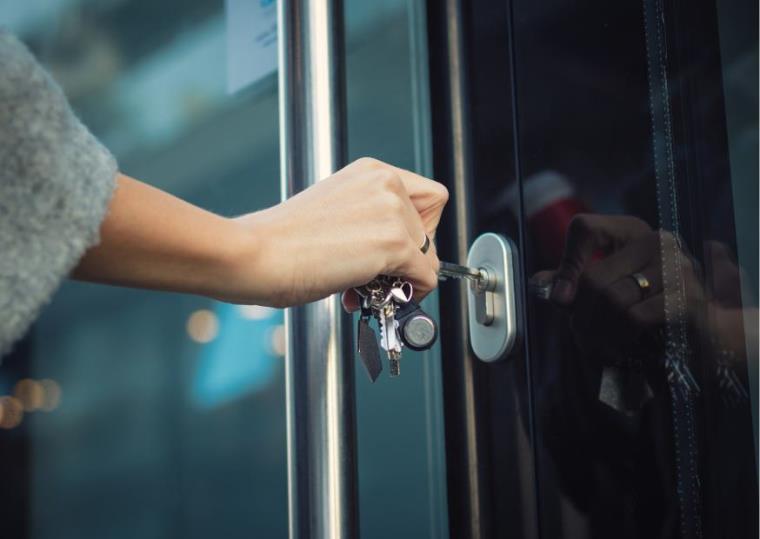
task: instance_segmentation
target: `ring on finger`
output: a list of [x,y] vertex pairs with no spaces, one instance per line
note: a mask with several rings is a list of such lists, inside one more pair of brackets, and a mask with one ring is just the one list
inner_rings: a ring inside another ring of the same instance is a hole
[[652,286],[650,280],[646,276],[639,272],[633,272],[630,276],[634,281],[638,287],[640,291],[643,298],[648,296],[651,291]]
[[426,233],[425,236],[422,246],[421,245],[420,249],[423,254],[427,253],[430,247],[431,243],[430,239]]

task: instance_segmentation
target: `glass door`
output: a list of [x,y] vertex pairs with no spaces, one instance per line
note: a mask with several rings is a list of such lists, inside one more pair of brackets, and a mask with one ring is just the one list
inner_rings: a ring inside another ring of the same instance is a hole
[[[252,529],[262,536],[285,537],[287,527],[285,408],[282,353],[282,312],[273,309],[233,306],[201,298],[66,282],[17,354],[4,359],[0,372],[4,412],[19,403],[24,411],[13,420],[5,413],[0,436],[3,475],[1,536],[17,538],[174,537],[247,537]],[[101,3],[74,1],[3,3],[0,20],[28,45],[61,86],[80,118],[115,155],[122,171],[208,209],[231,217],[276,203],[279,196],[277,145],[277,103],[274,71],[265,69],[255,83],[234,94],[227,88],[227,25],[224,1],[156,2],[135,0]]]
[[[515,95],[518,119],[519,182],[522,199],[520,215],[525,236],[525,276],[529,281],[527,333],[532,376],[539,525],[543,537],[718,537],[749,538],[758,536],[757,462],[752,410],[759,404],[753,383],[757,375],[757,228],[749,236],[735,225],[743,217],[742,198],[752,197],[757,212],[757,145],[752,170],[731,164],[742,135],[757,138],[757,110],[732,132],[727,119],[736,86],[756,91],[756,72],[740,65],[757,59],[757,33],[737,37],[746,27],[737,14],[757,15],[757,7],[747,3],[728,12],[721,2],[684,3],[649,0],[632,4],[512,3]],[[731,41],[735,45],[729,55],[721,51]]]
[[[288,536],[287,447],[283,312],[274,309],[232,305],[188,296],[66,283],[24,343],[0,367],[0,468],[6,480],[0,491],[0,536],[17,538],[118,537],[284,537]],[[166,2],[61,0],[0,7],[0,22],[19,36],[57,80],[83,122],[114,153],[126,173],[222,215],[239,215],[279,202],[278,95],[274,28],[275,2],[218,1]],[[440,352],[437,348],[423,353],[405,352],[401,377],[370,383],[359,362],[356,372],[359,526],[363,537],[447,537]],[[369,155],[430,176],[431,169],[424,5],[401,0],[379,4],[346,0],[343,4],[346,33],[345,62],[348,159]],[[436,317],[437,298],[431,297],[424,308]]]
[[[283,374],[282,312],[273,309],[235,306],[195,297],[66,282],[19,351],[4,360],[0,372],[3,412],[20,403],[23,414],[5,413],[0,436],[3,473],[1,535],[8,538],[193,537],[247,537],[254,530],[263,537],[284,537],[287,529],[285,406]],[[132,1],[99,3],[76,1],[5,3],[0,10],[0,21],[28,45],[61,86],[80,118],[115,155],[122,171],[208,209],[231,217],[276,203],[279,198],[276,83],[273,69],[261,71],[256,82],[233,94],[227,86],[227,25],[224,1]]]
[[479,364],[466,345],[466,325],[460,321],[461,292],[441,286],[441,307],[450,331],[443,334],[450,530],[453,536],[575,538],[688,538],[709,537],[754,538],[758,536],[757,399],[757,5],[647,0],[635,3],[512,2],[447,2],[429,7],[431,41],[441,52],[439,62],[432,58],[434,139],[437,173],[449,186],[457,222],[444,229],[439,250],[444,258],[461,259],[461,236],[469,244],[479,232],[500,232],[515,240],[521,258],[521,343],[511,355],[499,364]]

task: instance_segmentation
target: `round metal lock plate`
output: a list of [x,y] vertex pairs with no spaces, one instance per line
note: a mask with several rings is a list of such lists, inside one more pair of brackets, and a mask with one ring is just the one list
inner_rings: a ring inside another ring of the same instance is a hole
[[477,291],[475,287],[468,285],[468,308],[470,341],[473,351],[478,358],[487,363],[502,360],[511,350],[517,338],[517,315],[515,303],[515,259],[516,253],[512,243],[503,236],[493,233],[487,233],[478,237],[472,245],[468,255],[468,266],[476,268],[486,268],[495,279],[495,286],[493,292],[493,319],[489,325],[479,324],[476,309],[478,304],[475,295]]

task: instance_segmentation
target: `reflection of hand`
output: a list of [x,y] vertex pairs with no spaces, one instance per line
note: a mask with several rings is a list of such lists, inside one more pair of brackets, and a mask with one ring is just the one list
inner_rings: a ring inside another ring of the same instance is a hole
[[[569,308],[572,318],[572,328],[582,347],[617,355],[630,352],[631,346],[646,333],[663,325],[665,320],[665,296],[662,279],[662,253],[673,253],[671,263],[680,264],[679,272],[689,281],[686,287],[688,292],[701,294],[692,262],[673,235],[652,230],[644,221],[626,216],[578,215],[571,223],[562,260],[558,269],[553,272],[542,272],[533,277],[535,281],[544,282],[553,281],[551,300],[555,303]],[[604,258],[595,260],[597,253],[603,254]]]
[[[419,250],[426,234],[433,238],[448,196],[445,186],[373,159],[365,158],[357,161],[279,205],[238,219],[248,231],[256,250],[255,257],[246,257],[237,267],[229,299],[246,302],[252,299],[269,305],[284,306],[304,303],[366,283],[379,274],[400,275],[412,281],[418,300],[437,285],[438,260],[434,244],[425,255]],[[344,301],[351,307],[353,298]]]
[[594,260],[596,254],[601,251],[606,254],[610,254],[651,233],[651,228],[642,220],[627,216],[611,216],[588,214],[579,214],[573,218],[568,229],[565,248],[559,267],[555,272],[541,272],[533,278],[542,282],[553,281],[551,300],[556,303],[565,306],[572,304],[578,291],[579,284],[584,273]]

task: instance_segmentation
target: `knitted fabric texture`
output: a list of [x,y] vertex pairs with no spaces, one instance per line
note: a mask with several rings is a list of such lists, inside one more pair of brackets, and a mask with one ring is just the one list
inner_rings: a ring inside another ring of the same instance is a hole
[[76,118],[60,88],[36,61],[26,47],[7,31],[0,29],[0,358],[23,335],[86,250],[98,242],[98,231],[114,189],[117,166],[113,157]]

